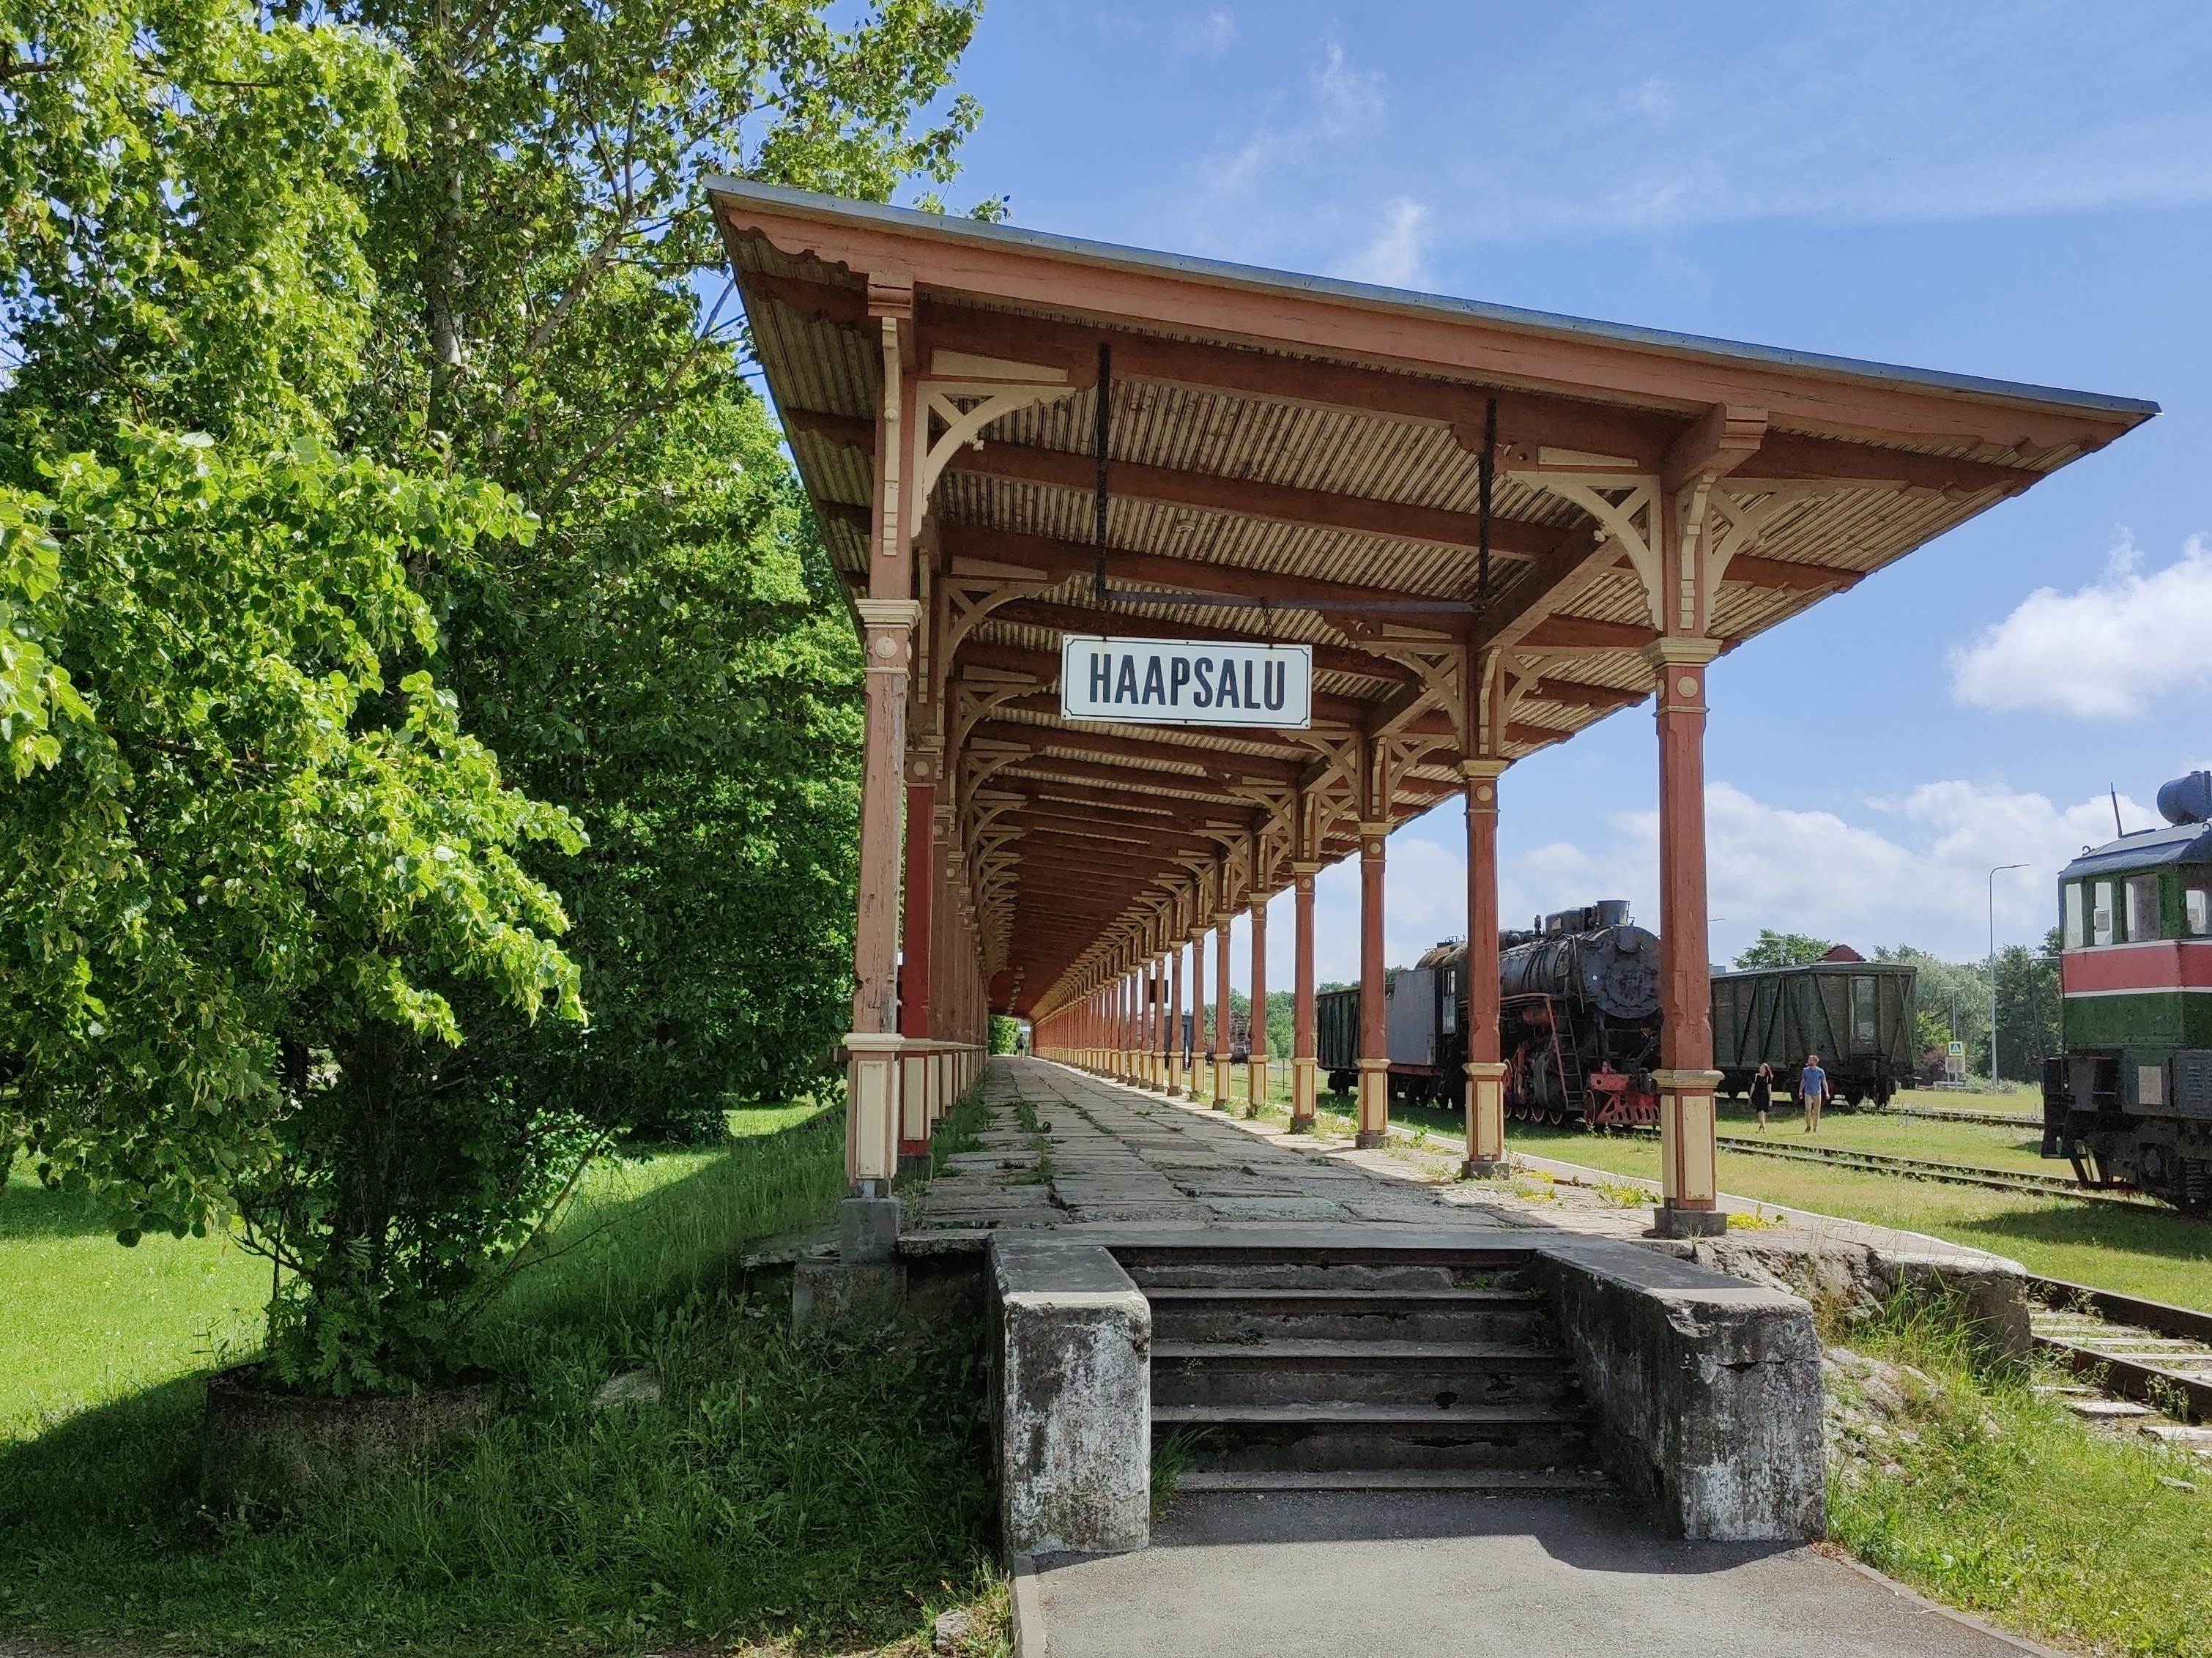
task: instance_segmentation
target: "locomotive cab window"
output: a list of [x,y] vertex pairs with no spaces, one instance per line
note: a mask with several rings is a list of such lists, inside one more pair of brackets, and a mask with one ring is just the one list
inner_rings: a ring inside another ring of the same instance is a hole
[[2108,881],[2094,883],[2094,902],[2091,917],[2091,943],[2096,945],[2106,945],[2114,943],[2113,884]]
[[2084,923],[2085,916],[2083,886],[2079,883],[2069,883],[2064,888],[2064,948],[2081,949],[2085,942]]
[[2191,872],[2184,890],[2184,922],[2186,932],[2192,937],[2212,936],[2212,884],[2202,872]]
[[2125,937],[2130,942],[2157,939],[2160,935],[2159,878],[2154,874],[2129,878],[2124,883]]

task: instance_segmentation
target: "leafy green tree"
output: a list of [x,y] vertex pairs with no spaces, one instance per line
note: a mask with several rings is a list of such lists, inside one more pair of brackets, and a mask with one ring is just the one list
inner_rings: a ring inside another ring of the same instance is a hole
[[1998,1076],[2005,1079],[2031,1081],[2039,1078],[2042,1059],[2059,1052],[2060,993],[2057,956],[2059,942],[2055,927],[2039,952],[2014,944],[1999,951],[1996,964]]
[[1876,949],[1875,960],[1910,964],[1916,969],[1916,1022],[1923,1046],[1923,1057],[1954,1039],[1965,1042],[1969,1072],[1984,1072],[1988,1064],[1989,997],[1986,964],[1978,962],[1954,963],[1907,944]]
[[1739,969],[1775,969],[1801,965],[1820,961],[1833,946],[1833,942],[1802,934],[1778,932],[1762,928],[1755,942],[1735,957],[1733,965]]
[[235,0],[0,0],[0,337],[14,357],[5,404],[15,483],[31,485],[23,455],[98,449],[122,422],[259,439],[274,432],[328,434],[361,375],[376,288],[358,238],[368,224],[368,170],[403,140],[398,94],[404,64],[389,46],[355,29],[307,25]]
[[578,1101],[649,1136],[719,1133],[724,1095],[774,1096],[823,1062],[848,1020],[861,670],[842,592],[764,409],[740,379],[746,340],[702,186],[711,173],[736,173],[880,200],[911,176],[945,181],[977,109],[946,91],[976,16],[966,0],[893,0],[835,10],[823,0],[745,0],[703,10],[657,0],[513,6],[485,0],[360,0],[338,13],[399,44],[417,69],[401,93],[409,152],[381,167],[363,246],[378,280],[377,384],[350,417],[362,439],[398,456],[435,456],[501,482],[538,513],[544,532],[499,564],[422,573],[444,623],[440,677],[522,786],[576,813],[592,842],[583,859],[538,866],[569,903],[593,1026],[582,1036],[522,1027],[493,1010],[481,1060],[540,1096]]
[[198,1233],[242,1209],[252,1243],[292,1270],[272,1334],[286,1376],[339,1390],[426,1376],[451,1350],[469,1291],[518,1248],[581,1160],[577,1141],[501,1136],[523,1108],[486,1112],[392,1098],[395,1049],[447,1053],[463,1037],[453,994],[477,986],[530,1017],[581,1018],[576,968],[552,940],[567,926],[558,900],[516,860],[525,843],[580,844],[573,819],[505,786],[492,754],[459,730],[453,701],[420,671],[387,686],[384,659],[428,648],[434,619],[404,574],[409,560],[529,536],[530,522],[497,487],[416,480],[303,440],[283,452],[219,448],[208,438],[118,434],[112,464],[86,454],[44,464],[45,493],[0,486],[0,1053],[12,1072],[12,1109],[46,1180],[86,1192],[127,1244],[149,1230]]

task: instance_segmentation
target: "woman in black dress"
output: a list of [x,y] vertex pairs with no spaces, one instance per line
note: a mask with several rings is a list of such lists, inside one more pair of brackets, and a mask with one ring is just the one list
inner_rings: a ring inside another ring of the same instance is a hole
[[1772,1073],[1770,1065],[1761,1062],[1751,1083],[1750,1090],[1751,1102],[1757,1114],[1758,1131],[1762,1134],[1767,1132],[1772,1091]]

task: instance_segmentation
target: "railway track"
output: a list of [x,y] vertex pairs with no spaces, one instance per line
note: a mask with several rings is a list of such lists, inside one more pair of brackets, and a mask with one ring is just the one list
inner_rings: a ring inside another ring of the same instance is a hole
[[[1725,1151],[1819,1163],[1856,1170],[2039,1195],[2063,1197],[2087,1202],[2148,1206],[2147,1200],[2130,1194],[2081,1188],[2069,1177],[1939,1162],[1837,1147],[1777,1144],[1741,1135],[1721,1135],[1717,1144]],[[1635,1133],[1656,1138],[1656,1129],[1639,1128]]]
[[2073,1373],[2112,1394],[2148,1405],[2188,1423],[2212,1422],[2212,1315],[2031,1274],[2027,1288],[2037,1303],[2030,1316],[2037,1347],[2057,1358]]
[[1867,1106],[1857,1108],[1866,1114],[2014,1127],[2026,1132],[2040,1133],[2043,1119],[2008,1113],[1934,1107]]

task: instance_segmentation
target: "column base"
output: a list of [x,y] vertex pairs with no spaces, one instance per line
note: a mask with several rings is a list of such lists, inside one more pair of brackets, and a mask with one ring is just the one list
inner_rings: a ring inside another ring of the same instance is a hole
[[844,1264],[880,1263],[896,1260],[902,1207],[896,1197],[855,1197],[844,1199],[838,1206],[838,1256]]
[[1495,1178],[1510,1171],[1510,1165],[1504,1158],[1469,1157],[1463,1160],[1461,1168],[1461,1178],[1470,1180],[1485,1180]]
[[1316,1126],[1317,1106],[1316,1083],[1317,1060],[1310,1057],[1294,1057],[1291,1061],[1292,1096],[1291,1130],[1294,1133],[1312,1132]]
[[1224,1111],[1233,1110],[1234,1105],[1231,1088],[1231,1061],[1224,1055],[1212,1062],[1212,1103],[1215,1109]]
[[1382,1145],[1386,1140],[1389,1124],[1389,1061],[1384,1059],[1362,1059],[1356,1061],[1358,1071],[1358,1127],[1356,1145],[1369,1150]]
[[1382,1148],[1387,1142],[1388,1137],[1387,1130],[1371,1130],[1361,1129],[1355,1133],[1355,1148],[1364,1150]]
[[1667,1239],[1684,1239],[1723,1236],[1729,1229],[1726,1212],[1717,1209],[1695,1209],[1662,1204],[1654,1207],[1655,1226],[1647,1236]]
[[1256,1058],[1248,1061],[1247,1071],[1248,1090],[1244,1114],[1247,1119],[1256,1119],[1267,1101],[1269,1084],[1269,1066],[1267,1060]]
[[926,1183],[933,1171],[933,1158],[928,1151],[912,1152],[902,1150],[899,1155],[896,1177],[896,1185],[904,1186]]

